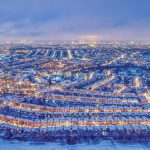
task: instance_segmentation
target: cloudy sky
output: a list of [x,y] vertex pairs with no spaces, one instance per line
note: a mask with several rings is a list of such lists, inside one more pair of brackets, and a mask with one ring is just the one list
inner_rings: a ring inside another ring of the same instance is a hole
[[150,40],[150,0],[0,0],[0,40],[5,39],[45,39],[49,40],[62,39],[70,40],[77,39],[108,40]]

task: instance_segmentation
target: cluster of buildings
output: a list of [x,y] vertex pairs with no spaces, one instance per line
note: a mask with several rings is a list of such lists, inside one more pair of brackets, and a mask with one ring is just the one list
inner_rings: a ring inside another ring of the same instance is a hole
[[74,142],[88,140],[110,139],[110,138],[122,140],[150,140],[150,135],[150,79],[149,73],[150,65],[149,57],[150,52],[148,47],[139,43],[134,45],[121,43],[121,44],[104,43],[98,44],[74,44],[70,43],[64,44],[49,44],[31,43],[29,44],[1,44],[0,65],[0,137],[8,139],[14,139],[26,141],[59,141]]

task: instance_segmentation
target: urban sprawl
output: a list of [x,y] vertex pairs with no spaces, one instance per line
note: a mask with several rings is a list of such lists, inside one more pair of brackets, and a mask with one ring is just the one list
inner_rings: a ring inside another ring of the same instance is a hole
[[80,41],[68,42],[42,42],[23,41],[19,42],[8,42],[0,43],[0,137],[9,140],[30,141],[41,142],[58,141],[72,143],[87,141],[98,141],[102,139],[127,140],[141,141],[150,140],[150,43],[141,41],[136,42],[132,41],[122,42],[84,42]]

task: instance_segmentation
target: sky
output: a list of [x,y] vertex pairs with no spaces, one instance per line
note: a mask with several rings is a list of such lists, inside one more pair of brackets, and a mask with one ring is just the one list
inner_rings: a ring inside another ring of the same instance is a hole
[[16,39],[51,40],[150,40],[150,0],[0,0],[0,40]]

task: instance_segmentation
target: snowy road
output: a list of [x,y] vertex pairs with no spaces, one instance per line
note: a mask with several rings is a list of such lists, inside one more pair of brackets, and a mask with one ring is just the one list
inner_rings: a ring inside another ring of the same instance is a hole
[[86,143],[71,145],[55,143],[45,143],[37,144],[25,142],[20,142],[4,141],[0,141],[0,150],[149,150],[150,148],[150,143],[119,143],[113,142],[113,143],[109,141],[101,141],[100,143],[96,144],[90,143]]

